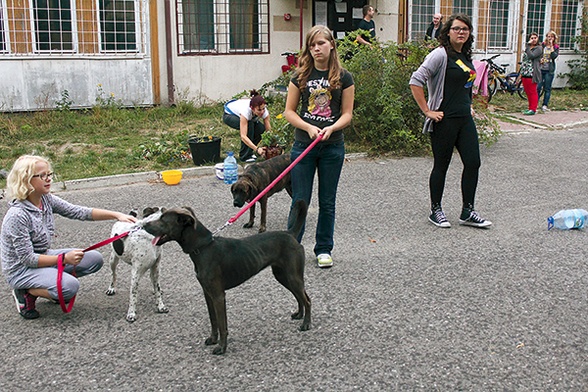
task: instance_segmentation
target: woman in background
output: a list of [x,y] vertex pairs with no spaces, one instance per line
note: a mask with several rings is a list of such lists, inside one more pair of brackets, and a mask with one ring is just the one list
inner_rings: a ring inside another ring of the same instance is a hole
[[546,40],[542,43],[543,51],[542,57],[540,58],[541,80],[537,86],[537,90],[540,95],[542,89],[544,92],[542,107],[542,111],[546,112],[550,110],[548,108],[551,94],[552,84],[554,78],[556,65],[555,64],[555,60],[559,54],[559,46],[557,43],[557,34],[553,31],[549,31],[546,36]]
[[255,162],[257,158],[257,154],[260,156],[264,154],[263,148],[258,146],[262,138],[262,134],[266,131],[271,131],[270,119],[266,101],[256,90],[250,90],[251,99],[238,99],[227,102],[224,107],[223,122],[234,129],[239,130],[241,141],[241,146],[239,156],[240,160],[244,162]]
[[541,80],[540,60],[543,52],[541,45],[539,45],[539,38],[537,33],[534,32],[529,35],[529,40],[526,45],[523,62],[527,61],[531,62],[532,72],[531,76],[525,75],[521,75],[523,85],[528,101],[528,110],[524,111],[523,114],[528,115],[533,115],[536,113],[538,105],[538,94],[537,86]]

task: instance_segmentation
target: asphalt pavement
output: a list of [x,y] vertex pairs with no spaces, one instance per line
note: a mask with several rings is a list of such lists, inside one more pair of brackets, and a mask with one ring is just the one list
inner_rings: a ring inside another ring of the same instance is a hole
[[[483,216],[495,223],[487,230],[459,226],[461,162],[456,154],[449,169],[443,206],[453,227],[449,229],[436,228],[427,221],[429,201],[428,180],[433,158],[375,159],[349,155],[339,185],[333,269],[317,269],[312,252],[317,213],[316,194],[310,207],[304,244],[307,256],[306,285],[313,306],[311,331],[298,332],[299,321],[289,320],[297,305],[292,295],[275,281],[269,269],[227,293],[229,340],[226,355],[214,356],[204,342],[210,330],[206,306],[189,257],[173,242],[163,246],[161,284],[170,313],[158,314],[148,275],[141,280],[136,323],[126,322],[131,267],[119,264],[118,294],[110,298],[104,294],[111,280],[109,267],[83,279],[73,311],[64,315],[58,306],[39,298],[37,305],[42,318],[27,321],[17,315],[8,284],[0,285],[1,391],[387,391],[391,390],[486,391],[580,391],[588,389],[588,244],[585,231],[547,231],[547,217],[564,208],[588,208],[587,114],[579,111],[579,121],[561,112],[563,126],[550,124],[536,115],[531,123],[504,123],[505,134],[496,145],[483,149],[476,207]],[[189,170],[179,185],[168,187],[151,174],[56,184],[56,192],[70,202],[122,211],[149,206],[192,206],[201,222],[214,231],[239,211],[233,207],[229,187],[215,178],[212,167]],[[112,222],[79,222],[58,218],[55,247],[76,246],[83,248],[109,237]],[[268,230],[284,230],[290,201],[285,191],[269,200]],[[242,229],[247,213],[220,235],[234,237],[246,237],[258,229]],[[0,204],[0,217],[7,211],[4,200]],[[111,250],[107,247],[101,249],[107,261]]]

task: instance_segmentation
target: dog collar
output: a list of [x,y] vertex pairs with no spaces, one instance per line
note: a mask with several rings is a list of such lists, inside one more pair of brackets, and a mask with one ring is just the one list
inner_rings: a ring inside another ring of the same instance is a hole
[[214,236],[213,238],[212,236],[211,241],[204,245],[199,248],[196,249],[191,252],[192,253],[196,254],[194,255],[199,255],[200,253],[200,249],[202,249],[208,246],[213,242],[214,242]]

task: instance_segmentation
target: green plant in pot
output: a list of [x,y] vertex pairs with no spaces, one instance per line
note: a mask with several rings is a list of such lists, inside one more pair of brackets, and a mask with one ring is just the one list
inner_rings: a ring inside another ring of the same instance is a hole
[[286,140],[283,134],[285,130],[285,126],[288,124],[280,113],[276,118],[278,121],[282,120],[286,124],[279,123],[278,127],[274,127],[271,131],[267,131],[263,133],[260,145],[264,148],[265,152],[265,159],[270,159],[283,153],[286,144]]

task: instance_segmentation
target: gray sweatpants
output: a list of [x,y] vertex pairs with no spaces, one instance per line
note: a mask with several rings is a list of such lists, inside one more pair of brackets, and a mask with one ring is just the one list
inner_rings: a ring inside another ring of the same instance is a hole
[[[57,266],[53,267],[35,268],[28,268],[18,275],[14,277],[8,282],[13,289],[21,289],[42,288],[47,289],[52,298],[58,300],[57,283]],[[64,272],[62,278],[62,290],[64,298],[67,301],[77,294],[79,287],[79,282],[77,278],[87,275],[94,273],[101,269],[103,262],[103,258],[100,252],[93,250],[85,253],[80,263],[75,268],[76,277],[71,275],[74,268],[74,265],[65,265]],[[50,249],[44,254],[51,255],[56,255],[69,252],[74,248],[69,249]]]

